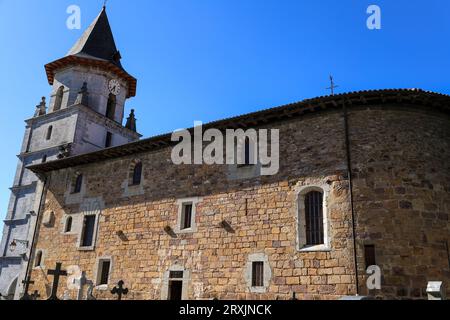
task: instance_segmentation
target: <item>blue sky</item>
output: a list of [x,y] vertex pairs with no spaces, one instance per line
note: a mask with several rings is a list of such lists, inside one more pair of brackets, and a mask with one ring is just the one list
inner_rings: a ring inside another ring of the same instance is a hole
[[[328,76],[332,72],[339,87],[336,92],[386,88],[420,88],[450,94],[450,2],[446,0],[409,1],[403,0],[339,0],[163,0],[109,0],[107,11],[124,67],[138,79],[137,96],[127,102],[127,109],[136,108],[139,130],[145,137],[193,125],[193,120],[210,121],[327,94]],[[3,155],[0,159],[0,218],[4,217],[17,161],[16,155],[19,151],[24,131],[24,119],[31,117],[41,96],[49,96],[50,90],[44,71],[45,64],[63,56],[100,11],[103,0],[0,0],[0,90],[1,94],[0,145]],[[369,30],[366,26],[366,8],[373,3],[380,6],[382,14],[382,30]],[[66,28],[67,7],[73,4],[81,6],[81,30],[70,30]]]

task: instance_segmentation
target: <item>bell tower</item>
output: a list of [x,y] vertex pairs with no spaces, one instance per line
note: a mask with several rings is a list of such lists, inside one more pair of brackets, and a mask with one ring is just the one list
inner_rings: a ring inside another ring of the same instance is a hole
[[52,86],[49,101],[44,96],[36,107],[33,117],[27,120],[24,138],[20,152],[16,174],[13,184],[0,247],[0,293],[7,298],[18,297],[22,280],[23,268],[28,262],[36,215],[39,210],[41,194],[43,189],[42,182],[26,166],[45,162],[58,161],[64,158],[116,146],[138,140],[142,136],[136,132],[136,121],[133,109],[123,125],[125,100],[136,95],[136,80],[122,66],[120,53],[117,49],[108,19],[105,6],[100,13],[71,49],[66,56],[45,65],[48,82]]

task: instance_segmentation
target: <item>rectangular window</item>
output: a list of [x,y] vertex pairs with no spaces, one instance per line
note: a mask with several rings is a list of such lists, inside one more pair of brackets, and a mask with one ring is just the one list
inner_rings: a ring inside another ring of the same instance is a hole
[[111,262],[109,261],[111,260],[100,260],[99,265],[99,269],[100,275],[98,279],[98,285],[104,285],[108,284],[109,275]]
[[107,132],[106,135],[105,144],[105,148],[107,148],[111,147],[112,143],[112,134],[111,132]]
[[182,271],[170,271],[169,276],[168,300],[182,300],[183,281],[182,283],[182,281],[184,272]]
[[264,286],[264,271],[263,273],[264,267],[264,263],[259,261],[260,262],[252,262],[252,287],[260,287]]
[[82,239],[81,246],[84,247],[91,247],[93,243],[94,231],[96,216],[94,215],[87,215],[86,217],[85,215],[83,222]]
[[187,229],[191,228],[192,224],[192,208],[193,204],[191,203],[185,203],[187,204],[183,204],[182,213],[181,228],[183,229]]
[[364,248],[365,264],[366,270],[369,266],[373,265],[376,265],[375,252],[375,246],[373,245],[365,245]]

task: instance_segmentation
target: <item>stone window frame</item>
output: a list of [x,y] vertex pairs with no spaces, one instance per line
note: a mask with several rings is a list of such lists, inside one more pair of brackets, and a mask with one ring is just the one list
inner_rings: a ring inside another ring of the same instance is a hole
[[[95,284],[95,289],[100,291],[104,291],[108,290],[108,286],[111,279],[111,277],[113,269],[113,260],[112,256],[99,256],[101,257],[97,257],[96,262],[94,268],[95,268],[93,274],[94,274]],[[108,284],[99,284],[100,279],[101,275],[101,269],[100,271],[101,266],[101,262],[105,262],[103,261],[109,261],[110,263],[109,271],[108,276]]]
[[[128,186],[131,187],[136,187],[143,183],[143,162],[139,159],[134,159],[131,163],[129,168],[128,175]],[[141,164],[141,174],[139,183],[134,183],[134,171],[137,165]]]
[[[248,255],[247,261],[244,272],[244,276],[247,288],[252,293],[263,293],[267,292],[268,288],[269,288],[272,276],[272,271],[267,254],[263,253],[253,253]],[[256,262],[263,262],[263,286],[256,287],[252,286],[252,281],[253,263]]]
[[[80,171],[76,171],[73,173],[69,172],[70,177],[69,181],[65,195],[65,200],[66,204],[74,204],[81,203],[83,199],[86,192],[87,182],[87,175]],[[74,193],[73,192],[77,178],[79,175],[83,175],[80,192]]]
[[[64,235],[72,235],[77,234],[76,227],[75,215],[66,214],[63,217],[61,224],[62,225],[62,229],[61,233]],[[66,231],[67,223],[69,218],[73,219],[72,220],[71,230],[70,231]]]
[[[121,186],[123,190],[122,195],[122,197],[126,197],[142,195],[144,194],[144,186],[145,182],[144,175],[144,167],[143,160],[139,159],[133,159],[130,164],[127,172],[127,176],[126,179],[122,182]],[[132,184],[133,175],[135,166],[138,162],[142,164],[141,179],[140,183],[135,185]]]
[[169,298],[169,290],[170,272],[173,271],[181,271],[183,272],[182,285],[182,300],[188,300],[189,292],[189,286],[191,279],[191,272],[183,267],[183,266],[175,264],[170,267],[167,271],[165,271],[163,276],[161,290],[161,300],[168,300]]
[[[296,191],[295,211],[296,229],[296,248],[298,252],[331,251],[330,236],[330,230],[328,204],[330,193],[330,186],[325,183],[321,184],[309,184],[298,187]],[[323,194],[323,204],[322,202],[323,218],[324,242],[325,243],[317,245],[306,245],[305,207],[304,202],[306,194],[313,191],[320,192]]]
[[[94,213],[90,212],[86,212],[82,214],[81,215],[81,225],[79,229],[77,243],[77,249],[80,251],[91,251],[95,250],[96,243],[98,230],[100,216],[100,212]],[[95,221],[93,231],[92,242],[91,246],[82,246],[83,237],[84,229],[84,218],[87,216],[95,216]]]
[[[44,264],[46,254],[46,250],[42,249],[37,249],[35,254],[34,255],[32,265],[33,270],[41,270],[45,269],[45,262]],[[36,265],[36,258],[39,252],[41,253],[40,265]]]
[[[175,233],[181,234],[186,233],[193,233],[197,231],[197,225],[196,221],[197,211],[197,207],[198,203],[202,201],[202,198],[196,197],[191,197],[193,198],[188,198],[178,199],[176,204],[178,208],[177,221],[176,227],[175,229]],[[186,229],[182,229],[183,215],[183,209],[185,204],[192,204],[191,221],[191,227]]]

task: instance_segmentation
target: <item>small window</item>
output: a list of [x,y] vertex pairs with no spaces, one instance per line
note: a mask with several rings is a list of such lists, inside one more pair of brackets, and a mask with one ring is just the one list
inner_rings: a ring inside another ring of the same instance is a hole
[[37,252],[35,258],[35,262],[34,266],[36,267],[40,267],[42,262],[42,251],[40,250],[38,251]]
[[182,212],[181,227],[182,230],[191,228],[192,224],[192,212],[193,204],[191,203],[187,203],[183,204]]
[[67,217],[64,231],[66,233],[71,232],[72,228],[72,217]]
[[373,265],[376,265],[375,252],[375,246],[373,245],[365,245],[364,248],[364,252],[365,262],[366,270],[369,266]]
[[107,285],[108,283],[110,270],[111,262],[110,260],[100,260],[99,265],[99,276],[97,285]]
[[138,185],[141,183],[142,169],[142,162],[137,162],[134,166],[132,173],[131,185]]
[[47,160],[47,155],[43,155],[42,159],[42,163],[45,163]]
[[61,109],[62,102],[63,98],[64,90],[64,86],[60,86],[57,91],[56,96],[55,94],[55,99],[53,111],[57,111]]
[[116,119],[115,118],[116,100],[116,96],[115,96],[112,94],[110,94],[108,99],[106,113],[106,117],[112,120]]
[[305,216],[306,238],[306,245],[315,245],[324,244],[324,235],[323,214],[323,210],[322,206],[323,202],[323,194],[317,191],[313,191],[306,194],[305,199]]
[[264,285],[264,263],[260,261],[255,261],[257,262],[252,262],[252,287],[263,287]]
[[78,174],[75,180],[74,186],[73,188],[73,192],[71,193],[77,194],[75,193],[80,193],[81,191],[83,179],[83,175],[82,174]]
[[169,275],[168,294],[168,300],[182,300],[183,284],[183,271],[170,271]]
[[250,140],[247,136],[245,139],[244,146],[244,165],[249,165],[251,164],[250,153]]
[[112,134],[111,132],[107,132],[106,135],[105,143],[105,147],[107,148],[111,147],[112,143]]
[[94,232],[96,217],[95,215],[87,215],[84,217],[83,224],[82,237],[81,246],[84,247],[90,247],[93,245],[94,233]]
[[46,140],[50,140],[52,135],[53,127],[54,126],[49,126],[47,130],[46,139]]

